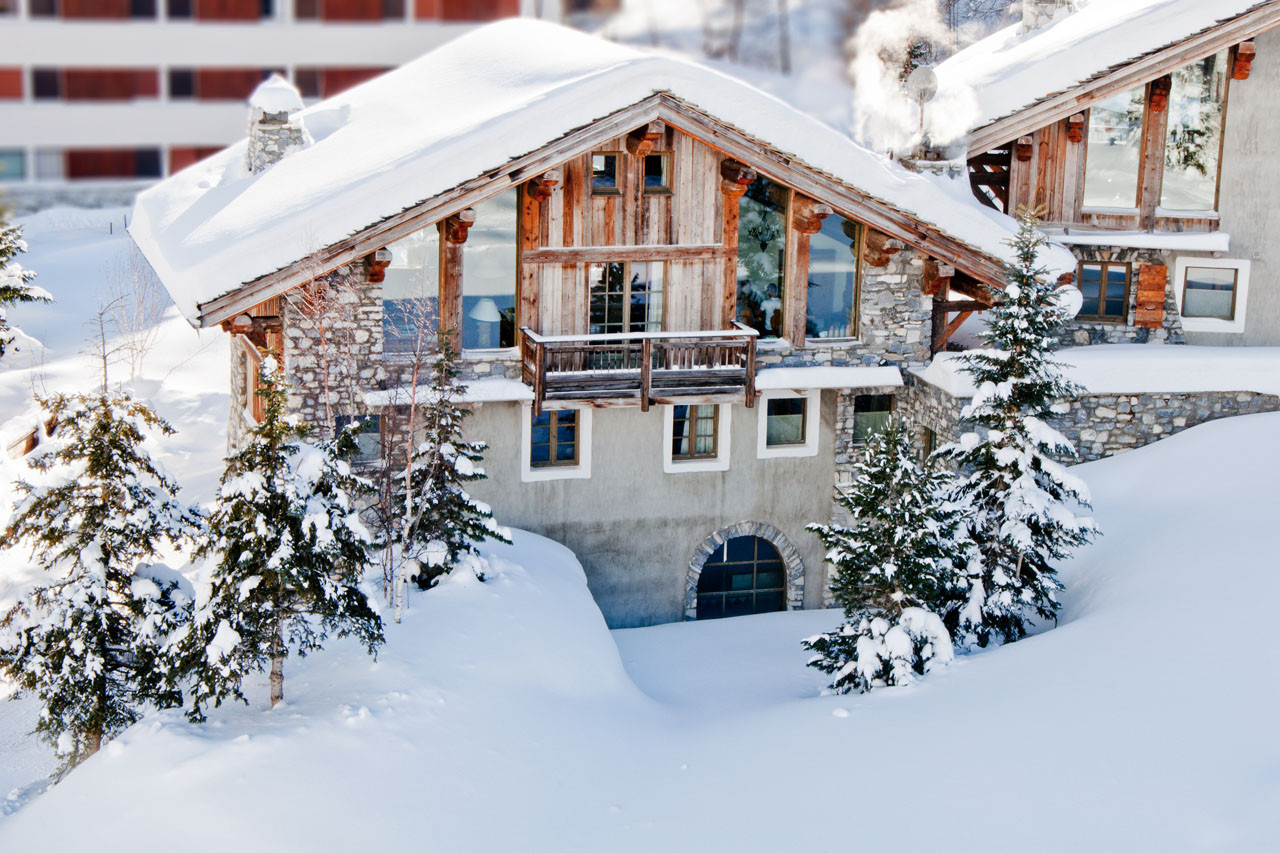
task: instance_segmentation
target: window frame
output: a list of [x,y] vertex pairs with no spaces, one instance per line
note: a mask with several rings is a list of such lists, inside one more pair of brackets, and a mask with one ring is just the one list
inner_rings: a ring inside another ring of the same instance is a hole
[[[362,427],[356,434],[377,434],[377,455],[360,452],[350,460],[353,465],[362,466],[369,466],[381,464],[386,455],[386,443],[383,428],[383,420],[381,414],[376,412],[363,413],[365,414],[347,415],[337,415],[334,419],[335,436],[351,422],[358,420],[367,426],[371,421],[375,428],[369,429]],[[360,440],[356,438],[357,448]]]
[[[821,390],[780,390],[763,392],[759,397],[756,404],[759,410],[757,428],[757,459],[808,457],[818,455],[819,446],[819,427],[821,420]],[[803,440],[796,443],[769,446],[768,441],[768,403],[773,400],[798,398],[804,402]]]
[[[616,150],[600,150],[589,153],[589,170],[591,197],[610,197],[623,195],[623,152]],[[594,158],[598,156],[612,156],[614,160],[614,187],[598,188],[595,183],[595,173]]]
[[[1212,209],[1193,209],[1167,208],[1162,205],[1166,170],[1165,158],[1162,147],[1162,155],[1159,161],[1160,177],[1154,201],[1157,216],[1163,218],[1215,218],[1219,216],[1222,171],[1233,78],[1232,71],[1237,50],[1233,47],[1226,50],[1226,67],[1224,71],[1224,88],[1223,92],[1216,167],[1214,178],[1214,197]],[[1163,145],[1168,146],[1168,127],[1169,109],[1165,108],[1163,115],[1162,128],[1164,136]]]
[[[662,435],[663,445],[662,453],[664,473],[718,472],[728,470],[730,461],[732,404],[723,403],[681,403],[663,406],[664,426]],[[675,455],[673,451],[674,429],[674,411],[677,405],[684,406],[710,405],[715,407],[715,425],[714,442],[716,449],[715,456],[699,456],[691,458]]]
[[887,411],[890,417],[895,413],[897,405],[897,395],[890,393],[862,393],[854,395],[852,428],[849,433],[851,446],[858,447],[864,447],[868,436],[858,437],[857,428],[858,400],[867,397],[889,397],[889,407]]
[[[662,271],[661,308],[658,332],[667,331],[667,282],[668,264],[663,259],[654,261],[621,261],[593,262],[587,264],[587,326],[589,331],[592,324],[591,315],[592,307],[591,303],[596,282],[592,271],[597,267],[604,267],[616,264],[622,265],[624,284],[622,334],[637,334],[630,331],[632,302],[631,279],[631,271],[633,264],[638,263],[649,265],[659,265]],[[606,321],[603,325],[607,328],[608,291],[605,289]],[[605,331],[597,334],[616,334],[618,333]],[[646,296],[646,308],[650,307]],[[647,294],[651,295],[654,291],[650,290]]]
[[[548,461],[533,461],[532,456],[532,432],[530,440],[530,467],[534,469],[557,467],[576,467],[579,463],[581,420],[578,409],[544,409],[542,415],[548,417]],[[563,443],[557,437],[559,428],[568,424],[562,424],[561,419],[564,414],[572,415],[572,425],[574,433],[572,458],[566,461],[560,460],[557,451]],[[531,413],[531,431],[534,426]]]
[[814,235],[810,235],[810,267],[805,272],[806,295],[805,302],[805,346],[834,344],[841,345],[860,342],[862,338],[861,310],[863,275],[864,271],[863,256],[868,228],[865,223],[836,211],[829,218],[835,218],[854,224],[858,230],[856,248],[853,293],[849,317],[850,334],[846,336],[832,337],[813,337],[808,335],[809,304],[808,297],[808,285],[813,263],[812,246],[812,239]]
[[[1245,331],[1247,315],[1247,302],[1252,261],[1241,259],[1226,259],[1184,256],[1175,258],[1174,271],[1174,291],[1183,331],[1190,332],[1241,334]],[[1236,271],[1236,281],[1233,294],[1232,311],[1233,316],[1230,320],[1212,317],[1186,316],[1184,312],[1187,271],[1191,268],[1230,269]]]
[[587,479],[591,478],[592,452],[592,431],[593,409],[589,407],[568,407],[577,412],[577,459],[574,465],[561,464],[533,466],[531,461],[532,415],[532,403],[522,402],[520,414],[520,447],[521,479],[523,483],[573,479]]
[[[1131,206],[1090,205],[1085,202],[1085,195],[1088,176],[1089,160],[1088,156],[1089,138],[1094,109],[1106,99],[1100,100],[1090,105],[1085,111],[1083,149],[1079,174],[1080,212],[1087,214],[1133,216],[1138,215],[1142,208],[1146,174],[1148,165],[1145,153],[1148,149],[1152,115],[1150,111],[1151,83],[1142,84],[1142,126],[1138,144],[1138,158],[1134,202]],[[1134,86],[1122,91],[1127,92],[1138,87]]]
[[1106,299],[1107,271],[1109,267],[1124,267],[1126,276],[1124,288],[1123,311],[1122,315],[1110,315],[1103,313],[1093,315],[1081,313],[1076,315],[1075,320],[1081,321],[1128,324],[1129,308],[1132,299],[1133,279],[1132,262],[1102,261],[1080,261],[1077,266],[1076,277],[1077,287],[1083,296],[1083,271],[1085,266],[1097,266],[1102,267],[1099,282],[1099,293],[1098,302],[1100,310],[1105,307]]
[[[642,196],[668,196],[673,194],[672,166],[673,162],[673,152],[669,150],[655,150],[643,156],[641,163],[641,170]],[[663,174],[666,180],[665,184],[661,186],[650,187],[647,182],[647,161],[648,157],[660,157],[664,163]]]

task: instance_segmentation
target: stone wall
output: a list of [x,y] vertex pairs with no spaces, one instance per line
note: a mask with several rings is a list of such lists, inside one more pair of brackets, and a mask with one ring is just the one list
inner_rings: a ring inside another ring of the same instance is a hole
[[334,417],[365,413],[364,392],[378,388],[386,380],[382,360],[383,332],[382,286],[369,281],[365,262],[355,262],[282,295],[284,369],[290,381],[288,407],[318,427],[320,436],[332,435]]
[[[1081,462],[1092,461],[1144,446],[1201,423],[1232,416],[1280,411],[1280,397],[1252,392],[1208,392],[1115,394],[1085,395],[1070,404],[1059,404],[1051,423],[1075,444]],[[910,376],[908,389],[900,398],[900,411],[916,425],[933,429],[939,445],[957,440],[960,433],[960,412],[967,400],[955,397],[928,383]]]

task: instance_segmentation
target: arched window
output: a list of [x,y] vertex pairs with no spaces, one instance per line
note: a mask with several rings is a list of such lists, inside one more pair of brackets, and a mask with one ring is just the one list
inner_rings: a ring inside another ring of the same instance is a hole
[[705,561],[697,585],[697,620],[710,619],[785,610],[786,578],[783,561],[777,549],[767,540],[754,536],[739,536],[727,540]]

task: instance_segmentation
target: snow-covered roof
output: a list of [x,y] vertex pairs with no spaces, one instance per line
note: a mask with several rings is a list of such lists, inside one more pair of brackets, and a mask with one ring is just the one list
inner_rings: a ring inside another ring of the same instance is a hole
[[[162,182],[138,196],[130,231],[184,315],[195,324],[201,322],[199,306],[263,276],[285,268],[368,227],[544,147],[576,129],[665,92],[865,195],[882,201],[991,258],[1010,261],[1014,222],[975,203],[966,182],[917,174],[857,144],[845,134],[742,81],[687,59],[620,46],[567,28],[525,19],[513,19],[481,27],[410,63],[296,114],[315,143],[254,176],[244,169],[244,140]],[[1074,269],[1074,261],[1063,247],[1053,247],[1044,259],[1056,273]]]
[[899,387],[904,384],[899,369],[893,366],[817,366],[813,367],[777,367],[760,370],[756,376],[756,388],[761,391],[772,390],[806,390],[887,387]]
[[[939,90],[933,102],[939,110],[969,109],[968,128],[980,128],[1011,115],[1047,97],[1068,90],[1110,70],[1167,47],[1173,46],[1200,32],[1276,0],[1092,0],[1083,8],[1033,32],[1022,34],[1019,24],[1008,27],[956,53],[938,66]],[[930,125],[954,126],[954,115],[936,115]]]
[[1103,231],[1070,229],[1063,232],[1051,232],[1054,239],[1067,245],[1086,246],[1102,246],[1153,249],[1188,252],[1225,253],[1230,250],[1230,234],[1223,232],[1165,232],[1143,231]]

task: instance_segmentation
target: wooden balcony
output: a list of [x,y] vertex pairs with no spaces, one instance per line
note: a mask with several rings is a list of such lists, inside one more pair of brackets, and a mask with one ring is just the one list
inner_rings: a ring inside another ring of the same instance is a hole
[[590,402],[595,405],[637,405],[644,411],[652,404],[741,399],[750,407],[755,401],[755,364],[757,331],[736,322],[732,330],[544,336],[522,327],[522,378],[534,391],[533,413],[540,414],[545,402]]

